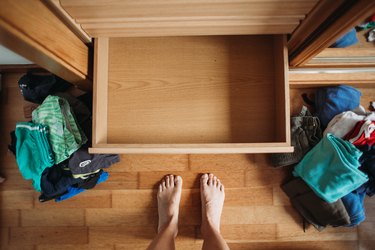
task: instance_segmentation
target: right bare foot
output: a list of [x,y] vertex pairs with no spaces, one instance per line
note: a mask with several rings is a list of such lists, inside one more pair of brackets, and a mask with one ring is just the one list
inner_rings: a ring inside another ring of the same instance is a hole
[[225,197],[224,188],[220,181],[217,177],[212,174],[203,174],[200,181],[201,183],[200,188],[202,208],[202,220],[201,231],[203,235],[207,235],[210,229],[220,233],[220,220]]
[[160,183],[158,192],[157,196],[158,204],[158,213],[159,217],[158,230],[159,233],[170,224],[170,228],[174,231],[175,237],[177,234],[177,229],[179,209],[179,205],[181,197],[182,185],[182,178],[179,176],[168,175],[162,179],[161,183]]

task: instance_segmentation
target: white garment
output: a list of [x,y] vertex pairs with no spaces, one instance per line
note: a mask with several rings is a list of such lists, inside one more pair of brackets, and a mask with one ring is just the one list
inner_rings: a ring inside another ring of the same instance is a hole
[[355,126],[358,121],[367,120],[374,121],[375,119],[375,113],[373,112],[369,113],[366,115],[360,115],[352,111],[347,111],[339,114],[334,117],[329,123],[323,134],[324,136],[328,133],[330,133],[336,136],[337,137],[342,138],[352,130]]

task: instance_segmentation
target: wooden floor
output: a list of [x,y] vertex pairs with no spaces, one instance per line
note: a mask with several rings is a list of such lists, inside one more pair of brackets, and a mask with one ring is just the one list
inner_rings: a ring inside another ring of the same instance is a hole
[[[23,180],[19,172],[13,155],[8,152],[6,145],[9,141],[9,131],[13,130],[17,121],[25,121],[23,114],[23,100],[16,83],[20,74],[4,75],[1,92],[0,121],[2,142],[0,146],[0,173],[6,177],[7,181],[0,185],[0,244],[3,249],[131,249],[145,249],[155,234],[157,225],[157,206],[155,196],[155,187],[160,179],[167,173],[180,174],[184,180],[180,217],[179,235],[177,239],[177,249],[200,249],[202,245],[199,228],[200,221],[199,178],[200,173],[211,172],[219,176],[226,188],[226,197],[222,220],[222,233],[232,249],[375,249],[375,198],[366,200],[367,220],[357,228],[329,228],[319,234],[313,227],[303,232],[302,221],[278,186],[290,175],[291,168],[274,169],[267,165],[266,155],[122,155],[120,163],[109,169],[110,176],[108,181],[76,197],[61,203],[50,202],[46,203],[38,203],[38,193],[33,191],[30,181]],[[291,91],[292,99],[297,97],[295,91]]]

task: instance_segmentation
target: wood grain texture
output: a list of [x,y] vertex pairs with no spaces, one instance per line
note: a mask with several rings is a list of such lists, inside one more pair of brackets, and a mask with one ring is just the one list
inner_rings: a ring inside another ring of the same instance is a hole
[[358,47],[352,48],[326,48],[321,52],[302,66],[303,67],[308,67],[310,68],[315,67],[319,68],[320,67],[330,67],[334,68],[346,67],[350,68],[357,67],[375,67],[375,50],[372,48],[366,48]]
[[291,71],[289,75],[290,83],[290,88],[306,88],[313,87],[326,86],[339,85],[344,83],[350,85],[361,87],[367,87],[372,88],[375,84],[375,72],[359,72],[355,73],[351,72],[345,73],[311,73],[301,74],[295,73]]
[[214,1],[199,1],[195,0],[181,1],[153,1],[149,0],[140,2],[133,0],[122,1],[112,0],[109,5],[106,1],[90,1],[82,0],[78,1],[62,0],[60,5],[92,36],[97,37],[102,36],[117,37],[164,36],[209,35],[264,34],[282,34],[291,33],[308,12],[312,9],[317,1],[286,1],[274,0],[268,1],[250,0],[232,1],[228,0]]
[[89,80],[89,50],[87,46],[67,27],[39,0],[30,0],[13,1],[5,0],[0,2],[0,43],[42,67],[59,76],[84,88],[89,89],[91,84]]
[[94,42],[94,66],[93,107],[93,145],[100,143],[107,143],[108,107],[108,43],[108,38],[97,38]]
[[43,0],[44,2],[54,13],[57,16],[75,33],[83,42],[88,44],[92,42],[92,38],[82,29],[81,25],[77,24],[73,18],[63,9],[60,3],[60,0]]
[[274,134],[273,123],[270,123],[275,112],[275,92],[269,90],[275,87],[273,72],[273,36],[253,36],[219,37],[127,38],[111,38],[109,44],[108,143],[150,143],[232,143],[277,142]]
[[[127,249],[145,249],[156,234],[157,222],[157,211],[156,186],[165,174],[180,174],[184,180],[181,201],[179,234],[176,241],[176,249],[189,250],[201,249],[203,242],[200,231],[201,207],[199,188],[199,178],[202,173],[212,172],[218,176],[225,185],[226,196],[222,218],[221,231],[232,249],[268,249],[328,249],[372,249],[374,233],[374,215],[373,210],[375,200],[372,198],[365,201],[367,221],[356,228],[329,228],[319,233],[310,226],[305,233],[302,228],[302,220],[280,189],[280,185],[291,172],[291,168],[275,169],[269,166],[266,154],[196,155],[121,155],[122,162],[109,168],[110,175],[107,186],[101,187],[104,183],[73,198],[59,203],[52,202],[40,203],[37,198],[39,194],[28,188],[31,183],[14,176],[18,170],[14,157],[8,154],[5,146],[1,144],[0,157],[0,173],[9,179],[0,187],[0,249],[50,250]],[[23,117],[22,107],[23,101],[16,83],[21,74],[4,75],[0,100],[1,128],[6,139],[8,130],[13,129],[15,122]],[[316,89],[292,89],[290,94],[292,114],[301,107],[300,94],[306,91],[310,96]],[[361,88],[363,105],[375,96],[372,88]]]

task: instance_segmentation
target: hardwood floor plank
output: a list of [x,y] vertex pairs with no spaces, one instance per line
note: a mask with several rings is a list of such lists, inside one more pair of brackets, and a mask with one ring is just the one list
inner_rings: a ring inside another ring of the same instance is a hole
[[83,209],[62,209],[64,208],[56,209],[50,209],[33,209],[21,210],[21,225],[24,227],[37,225],[41,227],[62,226],[85,226],[85,214]]
[[273,192],[272,187],[257,187],[253,188],[225,188],[225,206],[244,206],[265,205],[272,205],[273,201]]
[[231,250],[247,250],[251,249],[262,250],[302,250],[300,249],[307,250],[317,250],[315,249],[324,250],[353,250],[358,249],[357,241],[331,241],[333,242],[325,241],[324,242],[318,241],[305,241],[301,242],[295,241],[291,241],[289,242],[266,242],[244,243],[230,243],[228,244]]
[[269,167],[259,167],[255,169],[246,171],[245,175],[246,185],[248,187],[254,187],[265,186],[274,185],[279,186],[282,182],[283,184],[288,177],[289,179],[289,177],[291,173],[285,168],[274,168],[267,166]]
[[9,228],[7,227],[0,227],[0,246],[5,249],[5,246],[7,246],[9,242]]
[[358,227],[358,236],[360,240],[374,240],[375,224],[375,222],[362,222]]
[[56,244],[88,244],[88,229],[85,227],[35,227],[18,227],[10,228],[10,236],[9,245],[20,245],[43,244],[47,244],[53,242]]
[[359,244],[359,250],[373,250],[375,245],[375,240],[359,240],[358,246]]
[[89,244],[44,244],[42,245],[38,245],[36,248],[36,250],[114,250],[115,248],[115,246],[111,244],[103,245],[105,244],[95,244],[97,245]]
[[113,190],[132,189],[137,189],[138,185],[138,173],[134,172],[111,172],[111,167],[110,169],[105,170],[109,172],[109,176],[107,181],[96,186],[94,190]]
[[15,227],[20,226],[20,211],[16,209],[0,209],[0,227]]
[[299,216],[295,210],[291,207],[287,206],[262,206],[240,207],[234,207],[224,206],[222,217],[222,225],[243,224],[270,224],[289,223],[293,224],[297,223],[301,220]]
[[[3,169],[5,170],[2,169],[2,173],[3,175],[6,179],[6,181],[0,185],[0,190],[5,190],[9,191],[16,190],[30,190],[30,191],[34,190],[32,184],[32,182],[23,178],[17,166],[12,167],[14,168]],[[16,161],[13,158],[12,161]],[[9,165],[5,163],[4,165],[5,165]],[[1,162],[0,165],[3,165]]]
[[191,171],[202,173],[207,173],[213,171],[224,171],[228,170],[237,171],[252,169],[256,167],[256,163],[254,161],[254,156],[250,154],[222,154],[214,155],[210,154],[206,155],[197,154],[197,155],[191,154],[193,155],[189,155],[189,163],[190,163],[189,167]]
[[34,198],[35,202],[35,208],[57,209],[64,208],[107,208],[111,207],[111,191],[103,190],[98,190],[94,189],[92,190],[88,190],[82,193],[77,196],[61,202],[56,202],[53,200],[47,202],[41,203],[38,200],[39,194],[36,194]]
[[33,197],[35,192],[33,191],[20,191],[16,190],[18,191],[1,191],[0,194],[0,205],[2,209],[28,209],[33,208]]
[[156,229],[158,220],[157,208],[148,208],[146,211],[137,209],[137,210],[131,209],[133,210],[125,209],[117,209],[113,208],[111,209],[86,209],[86,220],[87,226],[92,226],[96,227],[101,226],[127,226],[131,227],[136,226],[143,226],[154,225]]
[[244,225],[226,225],[222,227],[221,231],[224,238],[227,242],[242,241],[267,241],[276,239],[276,224],[246,224]]
[[289,223],[281,223],[277,225],[277,239],[281,241],[340,241],[347,240],[356,241],[358,237],[357,236],[357,228],[336,227],[338,228],[328,227],[321,232],[317,231],[316,229],[311,226],[304,232],[303,227],[302,229],[302,224],[300,225]]
[[[157,206],[157,190],[143,189],[141,190],[116,190],[112,191],[112,204],[113,208],[127,208],[132,207],[143,208],[147,208],[151,207],[156,208]],[[199,194],[197,190],[183,189],[181,196],[180,207],[186,206],[190,206],[197,205],[193,203],[193,196],[195,201]]]
[[128,155],[121,155],[121,161],[111,168],[111,172],[136,172],[159,171],[175,171],[179,172],[188,170],[188,155],[172,155],[150,154],[145,154],[147,155],[139,154]]
[[[134,243],[138,244],[140,243],[145,244],[149,244],[154,237],[155,237],[157,228],[152,226],[136,226],[132,227],[126,226],[118,226],[114,227],[89,227],[89,239],[90,243],[97,244],[125,244]],[[181,241],[187,238],[194,238],[196,234],[196,230],[194,226],[184,226],[179,231],[179,237]]]

